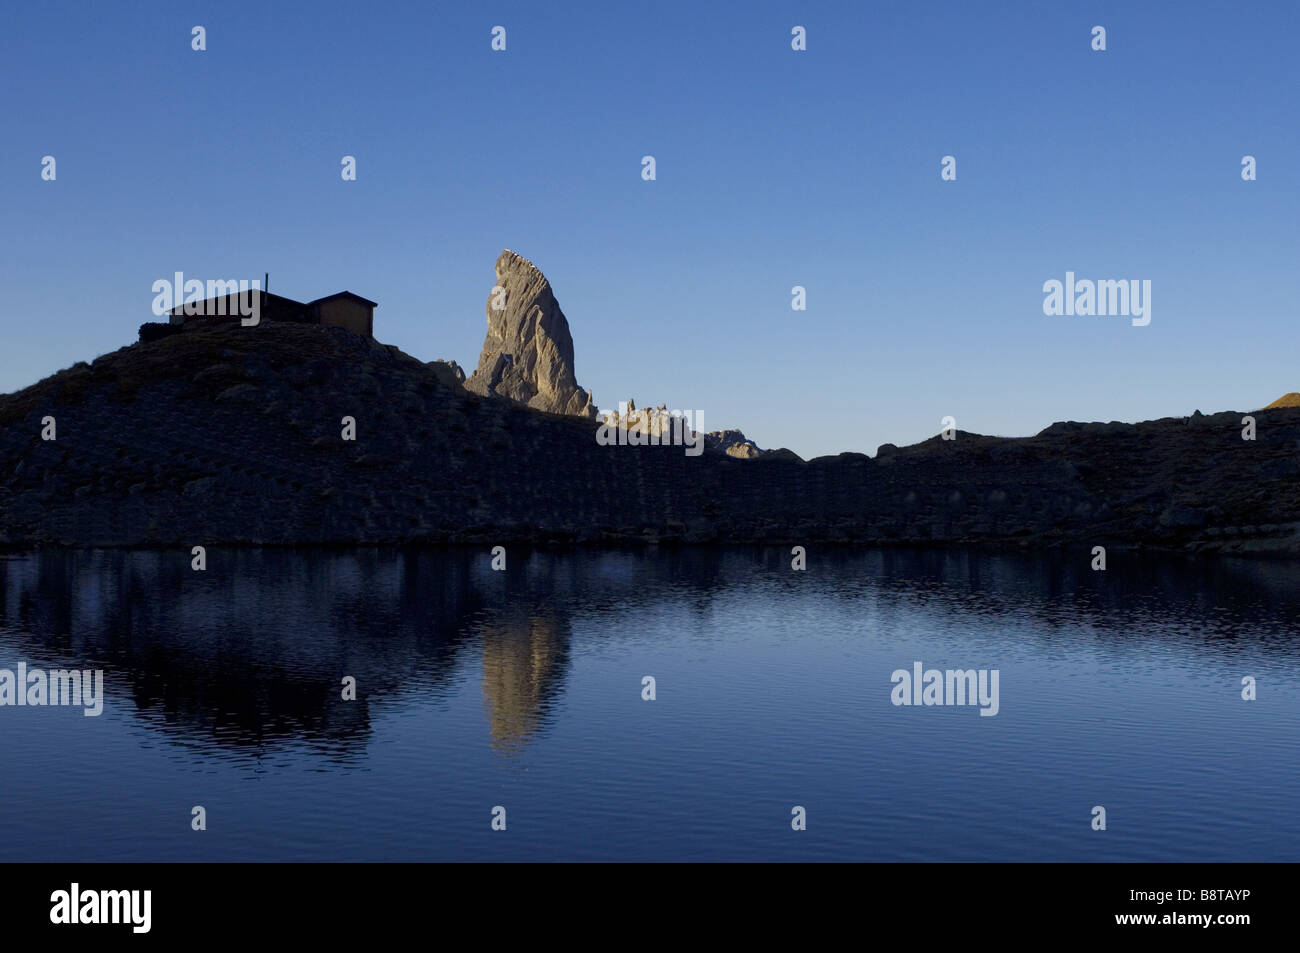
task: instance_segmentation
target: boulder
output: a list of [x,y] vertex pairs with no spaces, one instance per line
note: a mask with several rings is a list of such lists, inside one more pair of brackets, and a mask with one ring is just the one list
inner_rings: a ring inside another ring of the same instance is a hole
[[705,442],[706,448],[722,452],[732,457],[742,459],[754,459],[763,455],[766,451],[761,450],[754,442],[746,437],[743,432],[737,429],[729,429],[705,433]]
[[441,383],[454,389],[460,388],[464,385],[466,378],[465,372],[456,361],[436,360],[429,362],[427,366],[431,368]]

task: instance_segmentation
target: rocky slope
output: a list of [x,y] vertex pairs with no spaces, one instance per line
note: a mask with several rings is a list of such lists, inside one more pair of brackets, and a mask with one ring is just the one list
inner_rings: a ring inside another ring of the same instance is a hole
[[[1034,546],[1150,545],[1199,551],[1300,553],[1300,407],[1256,411],[1257,440],[1242,440],[1242,414],[1230,413],[1127,424],[1055,424],[1033,437],[1009,440],[966,433],[867,456],[851,453],[805,461],[779,450],[745,461],[712,451],[689,457],[680,446],[600,446],[596,421],[529,410],[515,403],[467,393],[450,372],[339,328],[265,323],[255,328],[228,326],[132,345],[0,399],[0,544],[185,546],[222,543],[301,544],[455,541],[495,544],[516,540],[606,542],[636,539],[694,542],[979,543]],[[343,440],[345,416],[355,420],[355,440]]]

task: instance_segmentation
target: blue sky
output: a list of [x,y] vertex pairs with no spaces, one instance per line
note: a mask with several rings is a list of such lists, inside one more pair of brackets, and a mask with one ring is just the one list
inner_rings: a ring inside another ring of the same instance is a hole
[[[199,278],[271,277],[271,290],[304,300],[346,288],[378,301],[376,336],[418,357],[476,365],[496,255],[506,246],[533,260],[549,277],[575,336],[577,378],[605,408],[623,399],[703,412],[706,428],[739,427],[764,447],[787,446],[806,456],[924,440],[951,414],[962,430],[1026,436],[1059,419],[1135,419],[1260,406],[1300,385],[1296,360],[1300,250],[1298,5],[1257,2],[454,4],[8,3],[0,14],[0,274],[5,282],[0,391],[13,391],[65,366],[129,344],[150,313],[153,282],[178,270]],[[1044,316],[1042,283],[1066,275],[1152,281],[1152,324],[1135,329],[1125,317]],[[357,182],[341,181],[341,156],[357,156]],[[941,156],[957,157],[957,181],[940,181]],[[1258,181],[1241,181],[1241,157],[1257,157]],[[793,25],[807,27],[808,51],[790,50]],[[792,286],[807,287],[807,312],[790,310]],[[57,158],[57,181],[41,181],[41,156]],[[1090,29],[1107,27],[1107,51],[1090,50]],[[189,49],[193,25],[207,28],[207,51]],[[655,155],[658,180],[642,181],[640,158]],[[507,51],[492,52],[490,30],[506,26]]]

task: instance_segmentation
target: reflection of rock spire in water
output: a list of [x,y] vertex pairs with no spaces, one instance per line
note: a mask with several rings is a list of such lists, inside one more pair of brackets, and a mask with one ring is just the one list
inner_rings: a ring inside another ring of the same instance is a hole
[[566,623],[551,617],[532,616],[517,626],[493,625],[483,630],[483,691],[488,712],[493,747],[507,749],[523,745],[537,729],[558,689],[567,662],[569,635]]

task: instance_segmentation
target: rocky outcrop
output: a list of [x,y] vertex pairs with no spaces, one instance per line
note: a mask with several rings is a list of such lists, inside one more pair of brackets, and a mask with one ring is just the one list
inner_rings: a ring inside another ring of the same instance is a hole
[[[698,420],[693,413],[668,409],[665,403],[653,408],[638,409],[633,400],[629,399],[616,410],[607,411],[602,419],[608,424],[657,438],[670,437],[681,433],[689,440],[692,433],[690,427],[692,423],[698,425]],[[739,459],[755,459],[768,452],[760,449],[738,429],[703,432],[704,449]]]
[[435,360],[427,363],[428,365],[443,383],[450,387],[462,387],[467,379],[464,371],[456,361]]
[[496,282],[485,303],[488,329],[476,370],[465,383],[466,390],[483,396],[507,398],[539,411],[594,419],[597,413],[590,394],[577,384],[574,368],[574,349],[568,323],[545,276],[531,262],[509,250],[503,250],[495,265]]
[[737,459],[755,459],[767,452],[759,448],[738,429],[729,429],[710,432],[705,435],[706,448],[717,450]]
[[690,439],[694,432],[691,427],[694,415],[677,411],[670,411],[664,403],[652,408],[637,408],[634,400],[630,399],[624,403],[620,404],[619,409],[606,412],[602,419],[606,424],[654,437],[670,437],[675,434],[685,439]]

